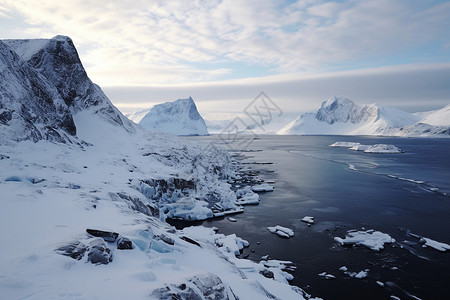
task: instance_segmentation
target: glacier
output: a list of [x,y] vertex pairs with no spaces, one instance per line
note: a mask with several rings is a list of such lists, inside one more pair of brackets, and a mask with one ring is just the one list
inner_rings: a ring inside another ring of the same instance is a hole
[[[216,148],[207,150],[198,144],[166,134],[148,131],[128,120],[115,108],[99,87],[88,78],[71,39],[63,35],[50,39],[0,41],[0,192],[2,196],[0,200],[0,289],[3,297],[9,299],[106,299],[151,299],[173,296],[179,299],[206,299],[210,296],[216,299],[305,299],[310,297],[299,288],[288,285],[289,274],[283,271],[284,264],[269,266],[236,257],[235,250],[248,244],[239,237],[218,235],[213,228],[194,227],[180,231],[165,222],[166,217],[180,209],[190,208],[186,203],[199,203],[202,213],[216,205],[226,209],[236,208],[236,196],[227,180],[238,176],[236,164],[226,152]],[[86,232],[87,228],[116,233],[134,246],[124,251],[110,241],[92,237]],[[78,249],[75,257],[61,255],[62,249]]]

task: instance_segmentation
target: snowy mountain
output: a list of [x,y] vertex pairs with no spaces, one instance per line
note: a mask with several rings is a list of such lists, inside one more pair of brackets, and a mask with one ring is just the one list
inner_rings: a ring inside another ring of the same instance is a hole
[[140,110],[132,113],[126,114],[125,115],[126,117],[137,124],[141,121],[144,116],[151,110],[151,108],[147,108],[147,109]]
[[76,49],[72,41],[69,37],[61,36],[57,36],[51,39],[8,40],[3,40],[9,46],[33,69],[46,79],[49,83],[55,87],[67,106],[75,113],[86,110],[92,111],[92,113],[118,125],[122,126],[132,133],[135,130],[130,121],[121,114],[112,104],[100,88],[89,79],[80,60]]
[[450,126],[450,104],[446,106],[439,110],[428,112],[424,118],[420,120],[420,123],[422,123],[434,126]]
[[190,97],[186,99],[179,99],[173,102],[168,102],[156,105],[140,120],[139,124],[143,127],[147,129],[159,132],[171,133],[178,135],[208,135],[208,131],[205,122],[199,113],[193,99]]
[[258,263],[237,258],[236,254],[249,243],[233,235],[217,234],[213,228],[193,227],[177,230],[164,221],[167,217],[195,220],[223,215],[231,211],[242,211],[236,204],[236,194],[229,183],[239,181],[242,175],[227,153],[215,147],[206,147],[169,135],[146,131],[130,122],[113,106],[100,89],[88,79],[70,38],[56,37],[49,40],[18,40],[0,41],[0,230],[0,287],[2,298],[9,299],[213,299],[304,299],[304,291],[286,284],[291,275],[283,271],[288,263],[268,260]]
[[[277,134],[323,134],[356,135],[421,136],[439,135],[442,136],[448,135],[448,127],[442,126],[437,127],[432,124],[424,125],[421,123],[425,123],[418,114],[411,114],[394,108],[381,106],[377,104],[365,105],[359,105],[345,97],[333,97],[322,103],[318,111],[314,113],[305,113],[280,130]],[[445,120],[445,112],[438,111],[436,115],[441,114]],[[433,120],[436,118],[429,114],[429,120]]]
[[6,143],[30,139],[35,142],[42,139],[52,140],[60,142],[70,141],[72,136],[76,135],[76,130],[73,119],[68,107],[54,86],[50,83],[39,73],[31,67],[23,60],[9,47],[0,40],[0,142]]

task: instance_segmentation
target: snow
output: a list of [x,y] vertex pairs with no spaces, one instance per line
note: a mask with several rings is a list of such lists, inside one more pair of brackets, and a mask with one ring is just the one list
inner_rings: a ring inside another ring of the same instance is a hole
[[281,134],[314,135],[373,135],[396,136],[422,136],[445,137],[450,136],[450,120],[449,116],[450,110],[450,104],[440,110],[429,113],[424,119],[422,114],[414,114],[406,112],[390,107],[384,107],[378,104],[360,105],[345,97],[337,97],[335,96],[323,102],[317,112],[303,113],[290,123],[276,133]]
[[[2,209],[0,213],[0,265],[0,283],[3,297],[9,299],[23,298],[38,299],[78,298],[87,299],[146,299],[154,290],[169,284],[178,284],[195,275],[209,273],[217,275],[234,294],[242,299],[267,299],[269,294],[281,299],[303,299],[285,283],[266,278],[258,272],[259,264],[234,258],[237,250],[249,244],[234,235],[224,236],[215,233],[213,229],[188,229],[178,232],[159,219],[131,209],[128,201],[110,195],[120,192],[137,198],[144,202],[149,200],[129,182],[153,177],[167,178],[176,173],[180,177],[191,176],[192,164],[185,159],[177,161],[177,157],[203,155],[200,147],[192,143],[163,135],[141,132],[133,135],[100,119],[90,119],[88,111],[76,115],[78,134],[94,145],[81,148],[75,145],[57,144],[41,141],[37,143],[23,142],[13,145],[0,145],[1,153],[11,158],[0,160],[0,188]],[[95,265],[59,254],[54,250],[73,241],[84,241],[88,238],[85,228],[94,228],[114,231],[130,239],[136,247],[131,250],[119,250],[112,247],[113,261],[106,265]],[[214,163],[209,159],[224,159],[219,154],[208,158],[204,156],[197,166],[199,171]],[[172,160],[166,161],[159,155],[143,156],[148,150],[165,155],[171,154]],[[183,235],[198,241],[202,248],[180,239]],[[155,236],[168,235],[175,241],[173,246]],[[203,184],[213,181],[217,187],[222,183],[210,176]],[[15,176],[21,181],[4,181]],[[286,281],[286,277],[280,273],[277,277]],[[221,248],[216,246],[215,240],[222,244]],[[33,183],[25,178],[36,178]],[[180,152],[184,147],[188,152]]]
[[288,238],[292,237],[294,236],[294,232],[293,230],[286,227],[283,227],[279,225],[277,225],[273,227],[267,227],[267,230],[272,233],[276,234],[281,237]]
[[434,111],[428,113],[427,116],[420,120],[420,123],[423,123],[435,126],[450,126],[450,104],[441,109]]
[[235,203],[238,205],[255,205],[259,204],[259,195],[252,190],[252,187],[248,186],[247,186],[236,191],[236,198],[237,198]]
[[[234,174],[233,162],[225,151],[206,152],[200,145],[165,134],[148,132],[126,120],[95,85],[88,80],[69,38],[57,37],[39,46],[46,49],[37,52],[45,62],[39,68],[13,55],[20,67],[16,75],[22,72],[29,77],[15,77],[20,84],[32,78],[42,90],[53,93],[55,102],[73,118],[77,133],[58,142],[44,138],[13,140],[4,135],[0,139],[0,206],[0,289],[4,299],[147,299],[162,289],[183,284],[190,287],[207,285],[208,278],[219,283],[213,287],[221,287],[232,300],[235,295],[241,299],[304,299],[301,289],[287,285],[288,274],[273,265],[274,281],[260,274],[261,264],[236,258],[236,250],[248,246],[248,242],[234,235],[218,235],[213,228],[193,227],[178,231],[163,220],[169,215],[200,218],[209,215],[214,204],[229,210],[240,210],[235,204],[236,196],[226,180]],[[78,260],[60,253],[61,247],[75,244],[110,248],[112,261],[107,264],[90,263],[85,254]],[[115,242],[106,242],[85,233],[87,228],[116,232],[133,243],[134,249],[118,250]],[[83,94],[81,98],[74,98],[69,111],[63,100],[65,88],[72,88]],[[58,115],[46,110],[36,109],[37,118],[46,119],[43,125],[49,125]],[[17,86],[26,94],[30,92],[27,85],[1,85],[13,95]],[[7,109],[21,107],[13,96],[3,103]],[[23,129],[15,123],[4,127],[14,133]],[[74,69],[68,69],[63,63],[69,58],[75,60]],[[25,49],[19,54],[26,58],[37,48]],[[2,74],[8,74],[10,65],[1,63]],[[64,88],[58,91],[48,78],[52,78]],[[52,57],[51,49],[60,49],[60,56]],[[214,192],[215,199],[211,200],[206,196]],[[69,74],[70,80],[60,74]],[[0,48],[7,49],[0,41]]]
[[349,150],[358,151],[362,151],[366,153],[402,153],[402,150],[395,146],[390,144],[383,144],[367,145],[363,145],[359,143],[355,142],[336,142],[328,146],[332,147],[336,147],[349,148]]
[[356,142],[336,142],[328,146],[331,147],[339,147],[348,148],[360,145],[360,143]]
[[349,150],[356,151],[366,151],[369,147],[370,149],[371,145],[364,145],[358,144],[360,145],[355,145],[349,148]]
[[146,114],[148,114],[151,109],[152,108],[147,108],[149,109],[145,109],[137,111],[133,113],[125,114],[126,117],[135,123],[138,124]]
[[252,186],[251,188],[253,192],[269,192],[274,190],[273,186],[270,185],[266,183],[262,183],[262,184]]
[[339,268],[340,271],[352,278],[361,279],[366,278],[368,275],[369,269],[367,269],[357,272],[350,272],[346,266],[343,266]]
[[335,237],[334,240],[343,246],[348,245],[360,245],[365,246],[374,251],[379,251],[384,249],[384,244],[389,243],[394,243],[396,239],[394,239],[387,234],[378,231],[370,230],[364,231],[349,231],[345,238]]
[[321,277],[328,280],[331,279],[335,279],[337,278],[333,275],[325,272],[321,272],[323,273],[317,274]]
[[156,105],[139,121],[139,125],[149,130],[161,132],[170,133],[177,135],[209,135],[205,122],[199,113],[193,99],[190,97],[185,99],[179,99],[173,102],[168,102]]
[[385,144],[375,144],[377,145],[370,146],[365,150],[363,151],[366,153],[402,153],[402,150],[397,147],[393,145]]
[[450,250],[450,245],[445,243],[440,242],[430,239],[431,238],[422,237],[420,240],[424,247],[430,247],[442,252],[445,252]]
[[306,216],[302,218],[301,221],[307,223],[311,225],[314,224],[314,217],[308,216]]

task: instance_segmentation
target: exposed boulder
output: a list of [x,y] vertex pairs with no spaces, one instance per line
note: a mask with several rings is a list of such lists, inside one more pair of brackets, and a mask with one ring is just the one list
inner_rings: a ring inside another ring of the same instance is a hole
[[162,300],[171,300],[175,299],[180,300],[201,300],[205,299],[210,300],[214,299],[217,300],[231,300],[235,299],[234,297],[230,298],[222,281],[217,275],[210,273],[195,276],[178,285],[171,284],[153,291],[150,296]]

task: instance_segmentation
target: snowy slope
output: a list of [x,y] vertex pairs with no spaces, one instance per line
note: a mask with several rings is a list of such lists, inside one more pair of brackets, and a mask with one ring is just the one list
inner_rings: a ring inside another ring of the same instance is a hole
[[450,126],[450,104],[439,110],[433,111],[428,113],[427,116],[420,120],[420,123],[429,124],[429,125],[438,126]]
[[[417,114],[411,114],[394,108],[381,106],[377,104],[365,105],[359,105],[345,97],[333,97],[323,102],[317,113],[305,113],[279,131],[278,134],[308,134],[367,135],[411,136],[448,135],[444,128],[427,128],[417,125],[421,122],[421,116]],[[441,113],[440,118],[445,118],[445,112],[438,111]],[[433,120],[438,118],[429,115]]]
[[[192,227],[179,232],[162,220],[173,212],[191,218],[203,218],[211,215],[211,207],[218,203],[225,208],[233,208],[237,197],[225,179],[234,177],[236,167],[226,152],[213,147],[208,150],[194,143],[169,135],[146,131],[126,120],[83,74],[84,70],[67,49],[47,52],[43,48],[70,44],[66,38],[58,38],[48,42],[14,42],[16,51],[25,58],[20,58],[11,48],[0,42],[1,92],[0,189],[0,293],[4,299],[167,299],[304,299],[302,290],[286,284],[290,275],[281,270],[282,264],[273,262],[280,267],[267,267],[262,264],[236,258],[235,252],[248,243],[233,235],[216,234],[212,228]],[[122,250],[117,248],[116,242],[107,242],[100,238],[94,238],[85,231],[89,228],[116,232],[131,241],[134,249]],[[65,136],[59,140],[42,135],[36,138],[16,125],[19,123],[36,127],[36,133],[47,127]],[[64,127],[61,117],[67,114],[72,123],[71,129]],[[93,257],[100,252],[106,263],[94,263]],[[270,269],[275,279],[266,278],[261,273]],[[34,58],[47,57],[39,64],[34,64]],[[23,134],[20,139],[13,139],[16,133]],[[64,81],[56,75],[67,76]],[[82,76],[74,79],[70,74]]]
[[126,117],[137,124],[141,121],[144,116],[152,109],[150,108],[146,109],[145,109],[137,111],[133,113],[125,114]]
[[204,120],[198,112],[195,104],[192,98],[190,97],[186,99],[180,99],[173,102],[167,102],[162,104],[156,105],[143,117],[139,123],[144,128],[155,131],[175,134],[178,135],[208,135],[208,131]]

